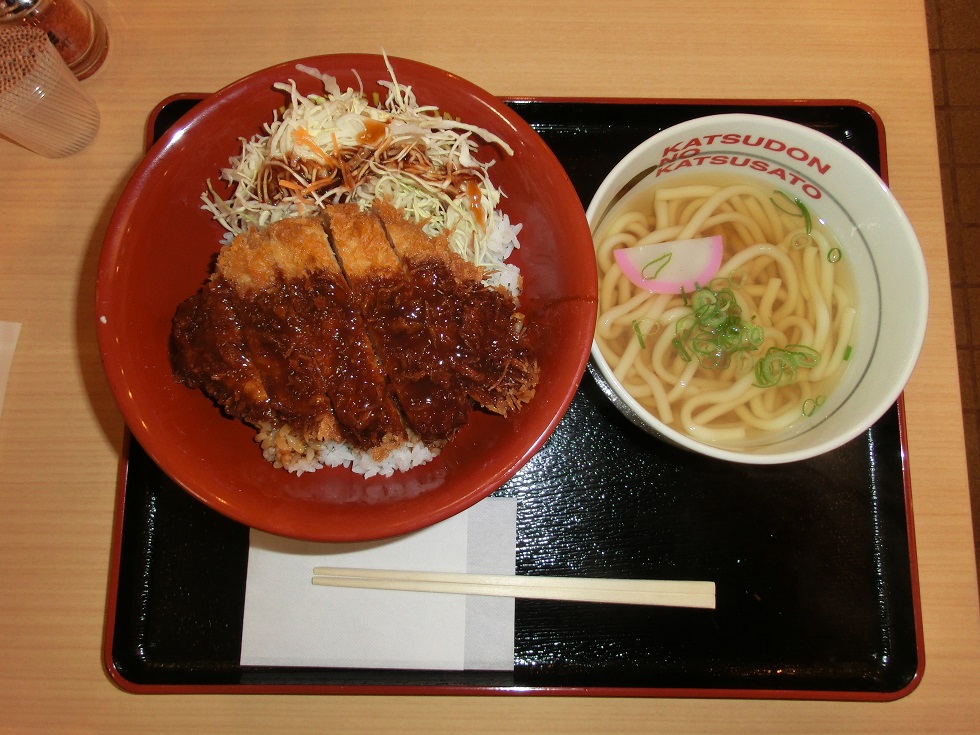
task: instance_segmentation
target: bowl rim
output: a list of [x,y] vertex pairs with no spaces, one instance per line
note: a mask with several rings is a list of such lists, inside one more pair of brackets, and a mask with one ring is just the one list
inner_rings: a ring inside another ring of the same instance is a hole
[[[832,151],[854,168],[854,173],[875,185],[871,189],[894,218],[894,223],[909,246],[906,254],[913,260],[909,270],[915,281],[906,285],[921,308],[917,312],[909,333],[908,349],[902,368],[887,389],[883,391],[861,422],[852,422],[848,429],[831,438],[806,447],[790,450],[778,450],[779,443],[755,446],[751,452],[706,443],[665,424],[652,412],[641,405],[617,380],[594,339],[590,351],[589,370],[605,395],[626,418],[653,435],[695,453],[730,462],[761,465],[782,464],[810,459],[827,453],[849,442],[869,429],[899,400],[913,372],[924,343],[928,322],[929,288],[928,273],[921,245],[908,217],[885,180],[860,156],[840,142],[816,129],[795,122],[756,113],[733,112],[700,116],[671,125],[641,142],[625,155],[601,182],[585,211],[594,237],[596,228],[622,198],[616,180],[633,168],[666,140],[707,125],[744,125],[761,124],[800,136]],[[641,173],[633,176],[626,184],[634,184],[653,168],[648,167]],[[613,197],[607,204],[602,201],[609,196]]]

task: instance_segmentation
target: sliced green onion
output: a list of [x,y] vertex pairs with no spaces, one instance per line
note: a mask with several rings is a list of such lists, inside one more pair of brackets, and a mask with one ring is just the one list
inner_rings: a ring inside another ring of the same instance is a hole
[[[659,332],[661,326],[658,320],[648,317],[643,319],[634,319],[631,324],[633,331],[636,336],[642,350],[646,348],[646,337]],[[642,330],[641,326],[643,321],[652,321],[653,323],[652,327],[645,335]]]
[[686,349],[684,345],[684,341],[679,338],[675,338],[672,340],[672,344],[678,352],[679,356],[686,362],[690,362],[692,358],[690,354]]
[[708,369],[728,367],[734,355],[757,349],[762,343],[764,335],[760,326],[742,319],[741,311],[734,293],[726,284],[727,279],[716,279],[712,283],[721,286],[717,290],[710,287],[698,287],[689,297],[684,293],[685,302],[693,311],[675,324],[675,336],[672,342],[680,357],[687,362],[696,358],[701,366]]
[[730,284],[736,287],[743,287],[746,283],[748,279],[748,274],[741,269],[736,269],[730,273],[728,277]]
[[817,409],[821,407],[826,402],[826,396],[822,395],[819,395],[815,398],[805,400],[803,404],[803,415],[809,417],[813,415]]
[[849,361],[852,351],[852,346],[848,345],[845,349],[844,353],[843,354],[843,360],[847,361],[848,359]]
[[793,383],[796,379],[796,366],[790,354],[783,350],[773,347],[756,363],[755,371],[756,381],[755,386],[763,388],[774,387]]
[[818,352],[809,346],[797,344],[787,345],[786,350],[794,355],[797,366],[805,368],[812,368],[819,364],[820,356]]
[[842,250],[838,247],[833,247],[828,250],[827,255],[827,260],[831,263],[835,263],[839,262],[842,257]]
[[801,216],[804,220],[806,234],[810,235],[812,231],[812,218],[808,209],[799,198],[791,198],[786,194],[780,190],[774,190],[775,193],[795,206],[798,211],[792,211],[787,209],[782,206],[771,196],[770,201],[781,211],[792,216]]
[[632,328],[637,338],[640,345],[641,349],[645,349],[646,345],[645,344],[644,336],[640,328],[640,324],[639,320],[632,320]]
[[789,345],[785,348],[770,347],[764,356],[757,362],[755,367],[756,387],[766,388],[792,384],[796,381],[798,368],[811,368],[819,364],[820,358],[819,354],[811,348],[803,345]]

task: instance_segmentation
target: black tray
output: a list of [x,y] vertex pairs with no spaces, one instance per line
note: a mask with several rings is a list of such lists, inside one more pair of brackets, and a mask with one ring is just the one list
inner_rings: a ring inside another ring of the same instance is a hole
[[[588,574],[597,570],[609,576],[716,580],[718,606],[715,611],[517,600],[514,672],[438,672],[241,666],[239,662],[249,530],[206,508],[172,483],[130,438],[120,468],[114,550],[107,611],[105,662],[111,677],[125,690],[143,692],[277,692],[412,694],[531,694],[803,698],[896,700],[916,687],[923,669],[922,639],[901,400],[866,434],[821,459],[780,466],[741,466],[694,456],[652,440],[617,414],[587,372],[566,416],[538,455],[496,494],[519,498],[517,571],[524,574]],[[539,132],[565,166],[584,204],[616,161],[638,143],[667,126],[700,115],[734,111],[765,113],[809,125],[843,142],[885,176],[883,127],[873,111],[855,102],[771,102],[514,99],[507,101]],[[159,135],[202,97],[178,95],[161,103],[150,118],[148,141]]]

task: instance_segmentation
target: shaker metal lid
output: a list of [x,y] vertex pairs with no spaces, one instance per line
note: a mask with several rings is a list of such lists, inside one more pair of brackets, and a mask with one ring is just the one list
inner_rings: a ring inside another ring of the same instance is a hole
[[41,0],[0,0],[0,20],[15,20],[26,16],[40,4]]

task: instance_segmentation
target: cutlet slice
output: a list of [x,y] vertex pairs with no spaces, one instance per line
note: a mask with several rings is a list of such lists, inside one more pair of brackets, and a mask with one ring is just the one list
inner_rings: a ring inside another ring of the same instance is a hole
[[[238,315],[242,308],[242,299],[230,282],[222,278],[213,278],[198,293],[182,302],[177,308],[173,321],[170,342],[170,360],[175,378],[189,388],[201,390],[228,415],[254,425],[276,421],[282,423],[276,414],[275,402],[270,395],[260,362],[254,359],[247,332],[240,325]],[[340,435],[327,396],[323,394],[320,409],[322,433],[327,437],[339,439]]]
[[225,277],[243,297],[251,292],[272,290],[284,281],[301,279],[319,271],[336,272],[338,266],[325,234],[317,221],[310,218],[287,218],[274,223],[263,229],[253,229],[235,238],[233,242],[219,251],[212,280]]
[[482,283],[485,275],[484,269],[468,261],[450,250],[447,236],[443,234],[432,238],[418,225],[406,219],[403,213],[385,200],[377,199],[372,207],[382,222],[393,249],[405,263],[417,265],[431,259],[441,262],[449,271],[454,279],[464,282]]
[[483,408],[503,416],[528,402],[533,397],[539,376],[539,368],[533,353],[530,333],[512,295],[503,288],[483,284],[484,270],[450,250],[446,236],[430,237],[417,225],[406,220],[403,214],[389,203],[379,199],[373,205],[383,224],[393,248],[402,260],[413,281],[436,284],[429,292],[428,321],[432,337],[451,358],[453,366],[470,397]]
[[377,217],[353,204],[326,206],[324,213],[337,254],[407,422],[425,443],[438,446],[452,437],[467,420],[472,404],[452,366],[446,346],[432,339],[428,302],[433,284],[411,280],[391,246]]
[[201,389],[230,414],[255,426],[266,424],[277,430],[287,426],[300,445],[340,439],[380,459],[406,439],[406,434],[353,299],[319,219],[293,217],[240,236],[220,251],[214,273],[203,289],[180,306],[173,325],[171,357],[175,376],[187,385]]

